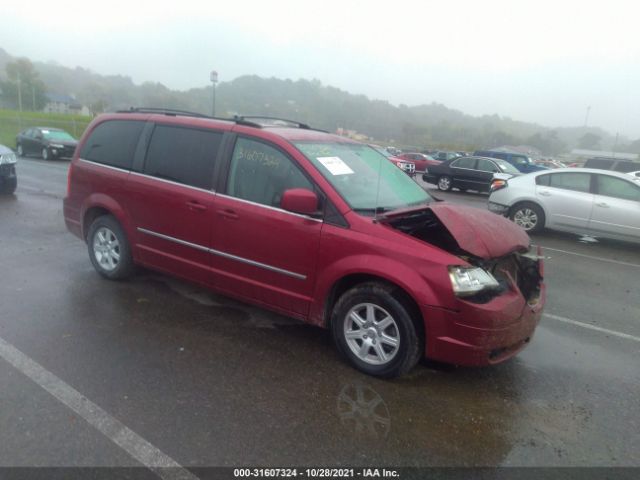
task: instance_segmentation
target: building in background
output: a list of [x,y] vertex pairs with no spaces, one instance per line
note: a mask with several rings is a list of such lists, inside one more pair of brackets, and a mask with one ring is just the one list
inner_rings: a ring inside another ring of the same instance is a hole
[[47,102],[43,110],[43,111],[47,113],[74,114],[88,116],[92,115],[89,108],[80,104],[74,97],[66,94],[46,93]]

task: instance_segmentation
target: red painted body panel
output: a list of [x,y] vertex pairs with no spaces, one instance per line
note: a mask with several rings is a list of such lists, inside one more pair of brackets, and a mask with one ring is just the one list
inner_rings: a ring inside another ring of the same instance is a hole
[[[469,266],[462,258],[392,228],[382,219],[378,220],[355,213],[306,157],[289,142],[297,140],[314,140],[353,143],[345,138],[306,129],[272,128],[261,129],[223,121],[186,117],[130,113],[101,116],[90,125],[76,152],[70,174],[69,191],[64,201],[65,221],[69,230],[80,237],[86,232],[85,215],[90,209],[98,207],[114,215],[122,225],[130,241],[135,262],[196,282],[218,291],[318,325],[326,326],[328,297],[336,283],[350,275],[366,275],[381,278],[402,288],[421,310],[426,336],[426,355],[431,358],[458,364],[479,365],[501,361],[516,353],[532,335],[544,304],[544,284],[536,308],[529,307],[521,294],[514,289],[498,296],[485,304],[472,303],[454,296],[447,267],[451,265]],[[339,226],[277,208],[261,205],[220,194],[80,160],[78,156],[88,135],[99,122],[124,116],[128,119],[146,120],[220,130],[262,139],[280,148],[295,160],[342,215],[349,226]],[[482,258],[496,258],[528,247],[529,241],[526,234],[510,222],[492,213],[466,207],[432,203],[429,207],[465,251]]]

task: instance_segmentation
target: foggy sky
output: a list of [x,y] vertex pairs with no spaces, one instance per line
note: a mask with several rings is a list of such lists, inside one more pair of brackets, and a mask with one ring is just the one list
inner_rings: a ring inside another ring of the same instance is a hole
[[162,1],[95,2],[58,0],[54,2],[13,2],[3,7],[0,46],[13,56],[25,56],[35,61],[53,61],[68,67],[82,66],[98,73],[130,75],[136,83],[156,81],[176,90],[208,85],[210,69],[218,70],[220,82],[248,73],[266,77],[319,79],[324,84],[398,104],[414,105],[437,102],[473,115],[496,114],[553,127],[584,125],[587,106],[591,106],[588,124],[635,139],[640,137],[640,21],[634,2],[524,1],[401,1],[251,1],[199,2],[186,0],[165,5]]

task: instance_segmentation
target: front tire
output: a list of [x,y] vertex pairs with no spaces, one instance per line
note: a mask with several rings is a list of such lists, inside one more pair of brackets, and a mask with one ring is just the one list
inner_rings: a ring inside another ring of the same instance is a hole
[[536,204],[529,202],[525,202],[515,205],[511,210],[509,216],[511,220],[522,228],[528,233],[535,233],[539,232],[544,228],[545,220],[545,216],[543,210]]
[[334,341],[341,354],[357,369],[367,374],[385,378],[392,378],[405,374],[414,367],[422,355],[423,343],[420,332],[411,316],[411,308],[402,296],[392,295],[396,287],[376,282],[372,282],[356,286],[342,295],[334,307],[331,321],[331,325]]
[[452,184],[451,177],[447,176],[448,175],[444,175],[440,177],[439,177],[437,185],[438,189],[442,191],[450,191],[452,187]]
[[134,267],[130,245],[122,228],[115,218],[110,215],[99,216],[91,225],[87,237],[87,242],[89,254],[92,263],[97,272],[104,277],[113,280],[118,280],[127,278],[133,273]]

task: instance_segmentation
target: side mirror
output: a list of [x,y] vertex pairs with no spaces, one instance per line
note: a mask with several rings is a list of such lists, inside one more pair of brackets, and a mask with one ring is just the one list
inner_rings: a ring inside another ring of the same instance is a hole
[[311,215],[318,212],[318,196],[313,191],[302,188],[286,189],[282,195],[281,204],[281,208],[285,210],[300,214]]

